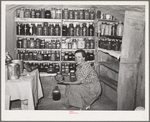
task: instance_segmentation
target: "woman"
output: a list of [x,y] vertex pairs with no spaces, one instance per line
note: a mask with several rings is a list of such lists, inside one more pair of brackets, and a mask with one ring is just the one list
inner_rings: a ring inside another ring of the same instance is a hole
[[86,109],[90,107],[91,103],[93,103],[99,96],[101,92],[101,87],[96,71],[91,67],[90,63],[89,63],[85,61],[86,55],[85,51],[83,50],[77,50],[75,53],[75,59],[77,63],[78,66],[77,67],[76,73],[77,81],[73,82],[62,82],[61,80],[61,83],[67,85],[66,94],[67,98],[67,102],[70,108],[71,107],[75,107],[79,109]]

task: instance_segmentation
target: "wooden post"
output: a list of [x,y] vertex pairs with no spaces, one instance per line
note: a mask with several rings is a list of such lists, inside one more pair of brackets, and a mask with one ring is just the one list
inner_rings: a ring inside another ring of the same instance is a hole
[[122,43],[122,48],[120,64],[120,68],[118,82],[118,94],[117,92],[118,98],[118,102],[117,109],[120,110],[134,110],[135,108],[136,93],[137,85],[137,76],[138,72],[137,67],[139,60],[139,58],[143,48],[141,48],[144,43],[145,40],[143,39],[145,35],[144,31],[145,27],[145,17],[144,13],[127,11],[125,12],[124,31]]

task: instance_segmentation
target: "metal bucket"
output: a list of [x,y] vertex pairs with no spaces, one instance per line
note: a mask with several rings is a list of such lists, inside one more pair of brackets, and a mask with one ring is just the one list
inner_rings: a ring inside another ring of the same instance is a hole
[[12,63],[16,63],[20,65],[20,74],[24,73],[23,72],[23,61],[19,60],[12,60]]
[[8,79],[10,80],[14,79],[18,79],[20,75],[20,65],[16,63],[11,63],[9,64],[8,65]]

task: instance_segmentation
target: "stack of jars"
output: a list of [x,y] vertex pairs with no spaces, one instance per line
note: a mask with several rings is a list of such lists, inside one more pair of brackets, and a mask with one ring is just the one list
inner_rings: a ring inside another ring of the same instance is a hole
[[16,18],[38,18],[53,19],[61,19],[61,9],[59,8],[55,8],[47,9],[43,8],[39,9],[28,9],[20,8],[16,10]]
[[40,49],[60,49],[61,47],[61,43],[59,39],[53,39],[49,41],[45,41],[44,39],[35,38],[37,39],[33,38],[24,38],[18,37],[17,44],[17,48],[28,48],[35,49],[33,48]]
[[23,50],[19,50],[17,54],[17,59],[22,60],[32,60],[45,61],[43,60],[48,61],[60,61],[60,51],[33,51]]
[[63,9],[62,18],[65,19],[79,19],[83,20],[81,19],[90,20],[94,20],[95,18],[95,10],[91,9],[79,9],[81,10],[75,9],[71,9],[65,8]]
[[16,28],[17,35],[36,35],[43,36],[41,35],[46,36],[59,36],[61,35],[60,31],[61,33],[60,28],[60,26],[57,22],[54,26],[54,24],[48,24],[48,22],[43,22],[45,23],[41,24],[38,23],[36,27],[36,25],[32,23],[33,24],[29,23],[19,23],[18,21]]
[[111,36],[123,36],[123,24],[120,20],[119,24],[117,23],[110,23],[102,22],[100,25],[100,30],[99,30],[101,37],[102,35]]
[[71,23],[70,23],[68,28],[67,25],[68,24],[63,24],[62,29],[62,36],[94,36],[94,27],[93,23],[89,23],[89,25],[88,27],[86,23],[81,24],[83,25],[78,24],[74,25],[75,24]]
[[121,47],[122,41],[121,39],[114,39],[106,38],[102,38],[98,40],[98,44],[99,48],[107,49],[108,50],[121,51]]
[[76,63],[61,63],[61,73],[64,74],[69,74],[70,72],[70,71],[74,70],[72,71],[76,71]]
[[70,52],[65,51],[67,52],[62,51],[61,54],[61,60],[64,61],[75,61],[75,57],[74,52],[72,52],[68,51]]
[[54,73],[56,73],[60,71],[60,67],[58,63],[29,63],[30,66],[38,66],[38,70],[41,72]]

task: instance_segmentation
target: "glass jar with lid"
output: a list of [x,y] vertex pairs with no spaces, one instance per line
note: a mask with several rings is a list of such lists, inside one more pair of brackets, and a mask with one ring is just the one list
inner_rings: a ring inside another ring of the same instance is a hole
[[70,23],[69,26],[69,36],[74,36],[74,27],[73,23]]
[[89,10],[87,8],[85,11],[85,20],[89,20]]
[[64,19],[68,19],[68,8],[64,8],[63,13],[62,19],[63,18]]
[[76,24],[75,31],[75,36],[80,36],[81,33],[80,32],[81,29],[80,24]]
[[79,19],[79,11],[78,10],[74,10],[74,19],[77,19],[75,20]]
[[74,10],[70,9],[69,12],[69,19],[74,19]]
[[61,19],[61,9],[59,8],[60,9],[56,9],[56,19]]
[[45,18],[45,8],[41,8],[41,18]]
[[45,18],[50,19],[51,18],[51,14],[50,10],[46,10],[45,13]]
[[49,27],[49,34],[50,36],[54,36],[55,34],[55,29],[54,24],[50,24]]
[[87,36],[87,24],[85,23],[83,23],[82,30],[82,36]]
[[30,18],[30,9],[25,9],[24,14],[24,18]]
[[38,35],[42,35],[43,33],[42,25],[41,24],[37,24],[36,33]]
[[37,9],[35,13],[35,17],[38,18],[40,18],[41,17],[41,13],[40,9]]
[[80,20],[84,19],[84,10],[79,10],[79,19],[82,19]]
[[46,36],[48,35],[48,22],[44,22],[43,31],[43,35]]
[[67,24],[63,24],[62,29],[62,36],[67,36]]
[[60,36],[60,27],[58,23],[56,23],[55,26],[55,36]]
[[51,8],[51,17],[52,19],[56,19],[56,9],[55,8]]

